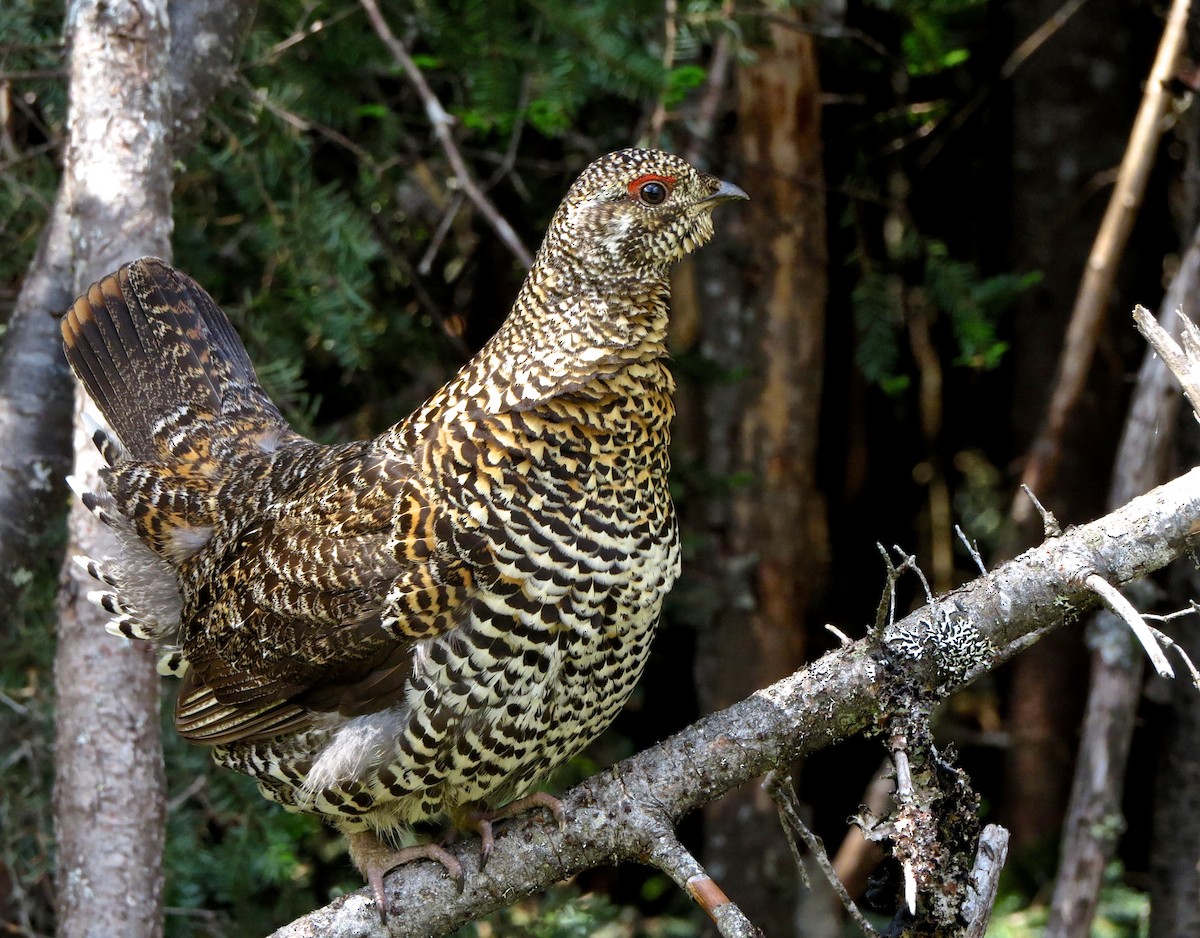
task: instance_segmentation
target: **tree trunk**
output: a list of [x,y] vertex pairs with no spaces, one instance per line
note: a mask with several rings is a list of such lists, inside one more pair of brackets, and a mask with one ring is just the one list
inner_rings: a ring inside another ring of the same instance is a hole
[[[728,511],[715,520],[719,532],[723,597],[712,625],[701,634],[697,655],[698,688],[703,711],[718,710],[796,669],[805,658],[805,619],[814,595],[821,589],[827,551],[823,503],[815,485],[815,458],[821,390],[827,264],[819,96],[814,43],[793,10],[771,28],[772,47],[760,50],[758,62],[738,74],[738,121],[742,171],[753,197],[743,222],[751,249],[725,272],[717,294],[711,280],[704,291],[705,355],[727,371],[746,370],[753,378],[710,388],[707,405],[708,469],[712,476],[752,480],[732,488]],[[713,876],[768,935],[794,932],[798,877],[771,800],[756,782],[705,808],[706,861]]]
[[[1200,694],[1187,680],[1180,678],[1167,686],[1171,711],[1158,719],[1161,729],[1160,754],[1156,774],[1152,842],[1150,899],[1151,909],[1150,938],[1200,938],[1200,760]],[[1200,632],[1193,626],[1174,630],[1178,640],[1194,661],[1200,661]],[[1186,595],[1196,596],[1200,581],[1193,575],[1187,578]]]
[[[69,560],[73,555],[102,556],[111,552],[112,536],[77,502],[68,518],[68,546],[60,599],[59,643],[55,663],[57,707],[56,821],[58,930],[61,936],[107,935],[150,936],[162,935],[162,854],[166,801],[158,717],[159,683],[149,646],[116,641],[104,633],[105,614],[85,600],[94,583]],[[72,234],[77,260],[74,287],[77,292],[122,262],[145,253],[169,255],[171,174],[169,97],[166,74],[169,51],[169,25],[166,0],[119,0],[73,5],[67,29],[70,45],[70,100],[64,186],[73,207]],[[96,490],[101,459],[77,416],[86,407],[98,421],[98,414],[77,390],[74,473],[86,489]]]
[[[71,247],[76,264],[71,292],[78,292],[123,262],[144,254],[170,256],[172,161],[195,139],[208,101],[229,78],[233,53],[254,6],[225,0],[167,5],[166,0],[108,0],[71,5],[66,31],[70,42],[68,139],[59,207],[69,211]],[[85,600],[94,585],[69,559],[63,573],[55,673],[57,702],[56,817],[59,935],[159,935],[162,931],[162,870],[164,788],[159,731],[159,684],[150,647],[120,641],[104,633],[105,615]],[[68,520],[68,555],[104,556],[111,536],[77,503]],[[85,488],[95,488],[101,459],[77,419],[74,439],[75,473]],[[76,400],[76,411],[92,405]]]
[[[22,586],[29,581],[29,568],[44,557],[43,537],[49,519],[59,518],[65,504],[63,478],[71,466],[70,433],[73,394],[69,371],[60,350],[58,317],[75,295],[74,260],[70,218],[75,209],[61,186],[7,326],[0,360],[0,609],[13,609]],[[253,15],[253,4],[221,0],[176,0],[168,4],[172,48],[167,77],[171,99],[171,150],[177,160],[185,156],[203,125],[203,118],[215,92],[232,78],[232,58]]]
[[32,580],[31,568],[46,555],[43,543],[48,518],[60,517],[66,489],[62,480],[69,467],[69,432],[72,409],[70,374],[60,349],[57,315],[71,299],[70,284],[71,247],[67,215],[61,191],[10,318],[0,359],[0,609],[15,609],[22,589]]
[[[1041,284],[1019,297],[1013,334],[1014,396],[1012,425],[1016,452],[1027,448],[1043,420],[1067,320],[1103,210],[1108,187],[1097,185],[1099,176],[1118,167],[1135,108],[1137,88],[1126,88],[1115,79],[1129,72],[1125,7],[1109,0],[1086,4],[1016,74],[1012,83],[1014,116],[1011,242],[1022,250],[1006,267],[1043,272]],[[1061,827],[1068,796],[1084,693],[1087,662],[1079,630],[1062,630],[1014,662],[1008,719],[1012,739],[1002,816],[1011,829],[1013,852],[1048,846]],[[1082,407],[1077,408],[1064,444],[1055,487],[1034,493],[1064,522],[1074,522],[1102,511],[1107,489],[1107,468],[1121,422],[1121,369],[1094,368]],[[1040,0],[1011,6],[1015,37],[1029,36],[1061,6],[1059,0]],[[1003,555],[1010,557],[1041,538],[1041,530],[1025,530]]]
[[[1104,611],[1089,628],[1091,679],[1084,728],[1064,832],[1062,852],[1045,938],[1085,937],[1090,931],[1106,869],[1113,858],[1125,827],[1122,804],[1129,754],[1142,686],[1145,659],[1122,621]],[[1170,450],[1177,436],[1167,428],[1176,427],[1182,390],[1160,358],[1150,349],[1143,360],[1115,462],[1109,505],[1115,508],[1151,488],[1169,475]],[[1176,339],[1182,331],[1178,310],[1195,322],[1200,316],[1200,231],[1197,227],[1160,308],[1159,321]],[[1185,783],[1174,790],[1188,790]]]

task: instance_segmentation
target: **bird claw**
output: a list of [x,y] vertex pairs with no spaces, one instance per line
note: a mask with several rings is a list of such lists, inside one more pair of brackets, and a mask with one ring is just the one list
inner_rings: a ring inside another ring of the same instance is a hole
[[441,845],[434,843],[412,846],[396,850],[384,844],[372,833],[359,833],[346,835],[352,860],[363,875],[371,889],[384,924],[388,923],[388,902],[383,880],[387,874],[400,866],[422,859],[427,859],[439,863],[456,885],[460,895],[465,887],[465,874],[459,861]]
[[549,812],[556,820],[561,831],[565,827],[566,819],[561,800],[545,792],[534,793],[491,811],[473,811],[468,818],[466,826],[478,832],[482,841],[480,865],[481,870],[485,868],[494,848],[493,822],[505,819],[524,813],[532,808],[540,808]]

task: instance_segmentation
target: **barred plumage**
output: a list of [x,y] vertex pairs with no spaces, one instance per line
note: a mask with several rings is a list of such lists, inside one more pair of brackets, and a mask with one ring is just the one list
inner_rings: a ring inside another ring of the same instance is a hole
[[745,193],[659,150],[623,150],[592,163],[567,192],[506,323],[469,364],[415,413],[372,440],[322,447],[296,434],[261,390],[246,352],[225,316],[199,286],[158,259],[142,258],[101,281],[77,300],[62,322],[66,356],[116,435],[95,427],[93,438],[108,462],[102,493],[82,493],[85,503],[122,536],[120,557],[83,565],[106,586],[94,598],[114,615],[111,631],[165,645],[161,670],[182,677],[175,721],[181,736],[212,746],[216,761],[256,778],[264,795],[293,810],[323,815],[351,837],[352,852],[382,899],[381,876],[393,859],[372,838],[445,816],[459,826],[477,826],[591,741],[613,720],[641,674],[664,599],[680,569],[678,535],[667,484],[672,378],[665,364],[670,265],[712,237],[711,208]]

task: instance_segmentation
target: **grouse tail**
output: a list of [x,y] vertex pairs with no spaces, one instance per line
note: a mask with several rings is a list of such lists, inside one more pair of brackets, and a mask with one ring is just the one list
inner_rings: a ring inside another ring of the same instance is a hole
[[[159,258],[143,256],[92,285],[68,310],[61,323],[66,358],[120,441],[126,455],[138,461],[173,462],[191,449],[212,431],[215,423],[235,419],[241,431],[288,432],[282,416],[260,387],[246,350],[226,315],[197,283]],[[111,464],[116,453],[104,453]]]

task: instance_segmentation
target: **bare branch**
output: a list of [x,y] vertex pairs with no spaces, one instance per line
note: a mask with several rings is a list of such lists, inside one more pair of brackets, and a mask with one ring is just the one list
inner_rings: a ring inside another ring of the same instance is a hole
[[[1076,298],[1046,419],[1031,447],[1022,482],[1037,491],[1046,491],[1056,472],[1065,429],[1080,398],[1093,357],[1116,268],[1144,194],[1170,96],[1169,83],[1186,36],[1190,0],[1173,0],[1166,24],[1110,201],[1090,254]],[[1029,518],[1029,508],[1022,500],[1013,503],[1012,516],[1020,524]]]
[[650,862],[669,876],[708,915],[724,938],[762,938],[762,932],[755,927],[712,879],[695,858],[679,841],[669,827],[658,836],[648,858]]
[[[466,841],[451,848],[467,874],[461,895],[440,868],[418,863],[394,872],[386,881],[396,935],[438,935],[597,864],[644,862],[667,824],[769,770],[877,723],[891,674],[901,669],[906,683],[930,687],[933,700],[961,687],[970,672],[963,664],[973,656],[991,668],[1012,656],[1036,632],[1058,626],[1099,602],[1083,581],[1087,572],[1095,572],[1111,583],[1124,584],[1187,554],[1192,544],[1191,520],[1200,514],[1200,469],[1196,469],[1094,522],[1074,528],[884,629],[882,634],[833,651],[799,671],[576,787],[562,798],[568,825],[561,831],[539,818],[517,818],[500,828],[486,870],[479,872],[479,841]],[[384,936],[379,918],[366,894],[356,892],[277,931],[274,938]],[[940,633],[932,623],[957,621],[955,630]],[[880,666],[888,658],[897,668]]]
[[360,0],[375,30],[407,77],[421,99],[435,135],[449,162],[461,189],[516,258],[527,268],[532,265],[532,256],[511,226],[477,184],[450,131],[453,119],[441,104],[403,44],[392,32],[382,15],[375,0]]
[[1145,622],[1134,606],[1117,590],[1095,573],[1085,576],[1085,582],[1101,599],[1106,607],[1126,623],[1137,638],[1161,677],[1174,678],[1174,671],[1158,644],[1152,630]]
[[770,772],[763,784],[779,810],[780,818],[802,876],[807,876],[794,839],[797,836],[802,839],[851,918],[865,935],[876,938],[879,934],[859,909],[838,877],[819,837],[808,828],[801,817],[792,779],[786,775],[781,779],[778,773]]
[[969,892],[963,907],[963,915],[968,924],[963,938],[984,938],[996,900],[1000,878],[1008,854],[1009,832],[999,825],[989,824],[983,830],[980,837],[975,863],[972,869]]
[[1200,331],[1189,318],[1179,313],[1180,342],[1176,342],[1169,332],[1161,326],[1145,306],[1137,305],[1133,314],[1139,332],[1144,336],[1178,381],[1192,406],[1194,412],[1200,421]]

